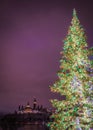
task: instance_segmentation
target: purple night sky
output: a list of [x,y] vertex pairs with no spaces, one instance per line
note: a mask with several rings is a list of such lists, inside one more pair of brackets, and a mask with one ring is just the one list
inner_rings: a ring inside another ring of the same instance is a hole
[[76,0],[78,1],[72,0],[49,0],[51,1],[45,0],[42,1],[38,0],[9,0],[3,0],[3,2],[0,2],[0,111],[13,111],[17,108],[20,103],[24,105],[29,101],[32,107],[33,97],[36,97],[39,104],[47,107],[51,107],[49,100],[51,98],[56,98],[55,94],[51,93],[49,89],[49,85],[52,85],[57,78],[57,74],[56,74],[59,69],[60,52],[62,48],[63,43],[62,42],[67,34],[68,28],[70,24],[72,17],[72,12],[73,8],[76,8],[80,21],[84,28],[85,28],[86,34],[88,38],[88,42],[89,46],[93,46],[93,5],[90,0],[86,2],[82,0]]

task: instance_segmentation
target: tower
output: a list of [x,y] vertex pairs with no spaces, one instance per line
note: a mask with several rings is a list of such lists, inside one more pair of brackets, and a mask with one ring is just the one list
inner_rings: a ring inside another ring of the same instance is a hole
[[24,113],[26,114],[27,113],[32,113],[32,109],[29,103],[30,102],[28,102],[24,109]]
[[37,102],[36,98],[34,98],[33,105],[33,110],[35,110],[37,106]]

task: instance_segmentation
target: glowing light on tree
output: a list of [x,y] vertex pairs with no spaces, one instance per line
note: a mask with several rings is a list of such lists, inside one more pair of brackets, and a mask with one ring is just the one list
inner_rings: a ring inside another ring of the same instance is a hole
[[91,51],[92,53],[92,49],[91,48],[89,52],[88,46],[86,40],[86,36],[83,28],[80,24],[80,22],[77,16],[75,9],[73,11],[73,17],[71,23],[71,25],[68,30],[68,33],[64,41],[64,46],[62,52],[61,51],[62,57],[60,61],[60,70],[58,73],[58,79],[54,84],[53,86],[50,86],[51,91],[54,92],[61,94],[59,95],[64,95],[66,96],[66,100],[56,100],[58,99],[50,100],[54,108],[55,106],[56,112],[57,113],[53,113],[52,118],[54,118],[54,121],[49,123],[48,125],[50,126],[51,130],[77,130],[75,129],[84,130],[89,130],[89,128],[93,127],[93,102],[93,77],[89,74],[91,73],[90,71],[92,67],[92,63],[89,58],[89,55]]

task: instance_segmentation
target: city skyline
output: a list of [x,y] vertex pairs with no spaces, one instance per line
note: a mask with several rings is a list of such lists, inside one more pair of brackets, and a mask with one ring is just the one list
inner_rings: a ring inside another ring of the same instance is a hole
[[60,51],[62,50],[63,42],[67,33],[72,17],[72,12],[75,7],[78,17],[85,30],[89,47],[93,46],[93,41],[92,37],[93,31],[93,17],[91,12],[93,11],[92,2],[86,1],[88,2],[76,1],[72,0],[69,2],[66,0],[61,1],[59,0],[55,2],[51,1],[30,1],[26,0],[22,1],[10,1],[4,0],[6,1],[0,2],[0,36],[0,105],[1,103],[0,111],[8,112],[13,111],[17,108],[18,104],[24,104],[29,101],[31,104],[31,102],[35,96],[39,103],[45,107],[51,107],[49,100],[52,98],[59,98],[61,97],[50,92],[49,85],[52,85],[57,78],[57,72],[59,69]]

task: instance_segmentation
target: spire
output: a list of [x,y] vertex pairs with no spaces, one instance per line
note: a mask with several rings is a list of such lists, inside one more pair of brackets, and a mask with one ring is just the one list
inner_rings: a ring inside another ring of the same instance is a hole
[[37,101],[35,97],[34,100],[34,104],[37,104]]
[[35,110],[37,106],[37,102],[36,98],[34,98],[33,105],[33,109]]
[[30,105],[28,101],[27,104],[28,105]]

